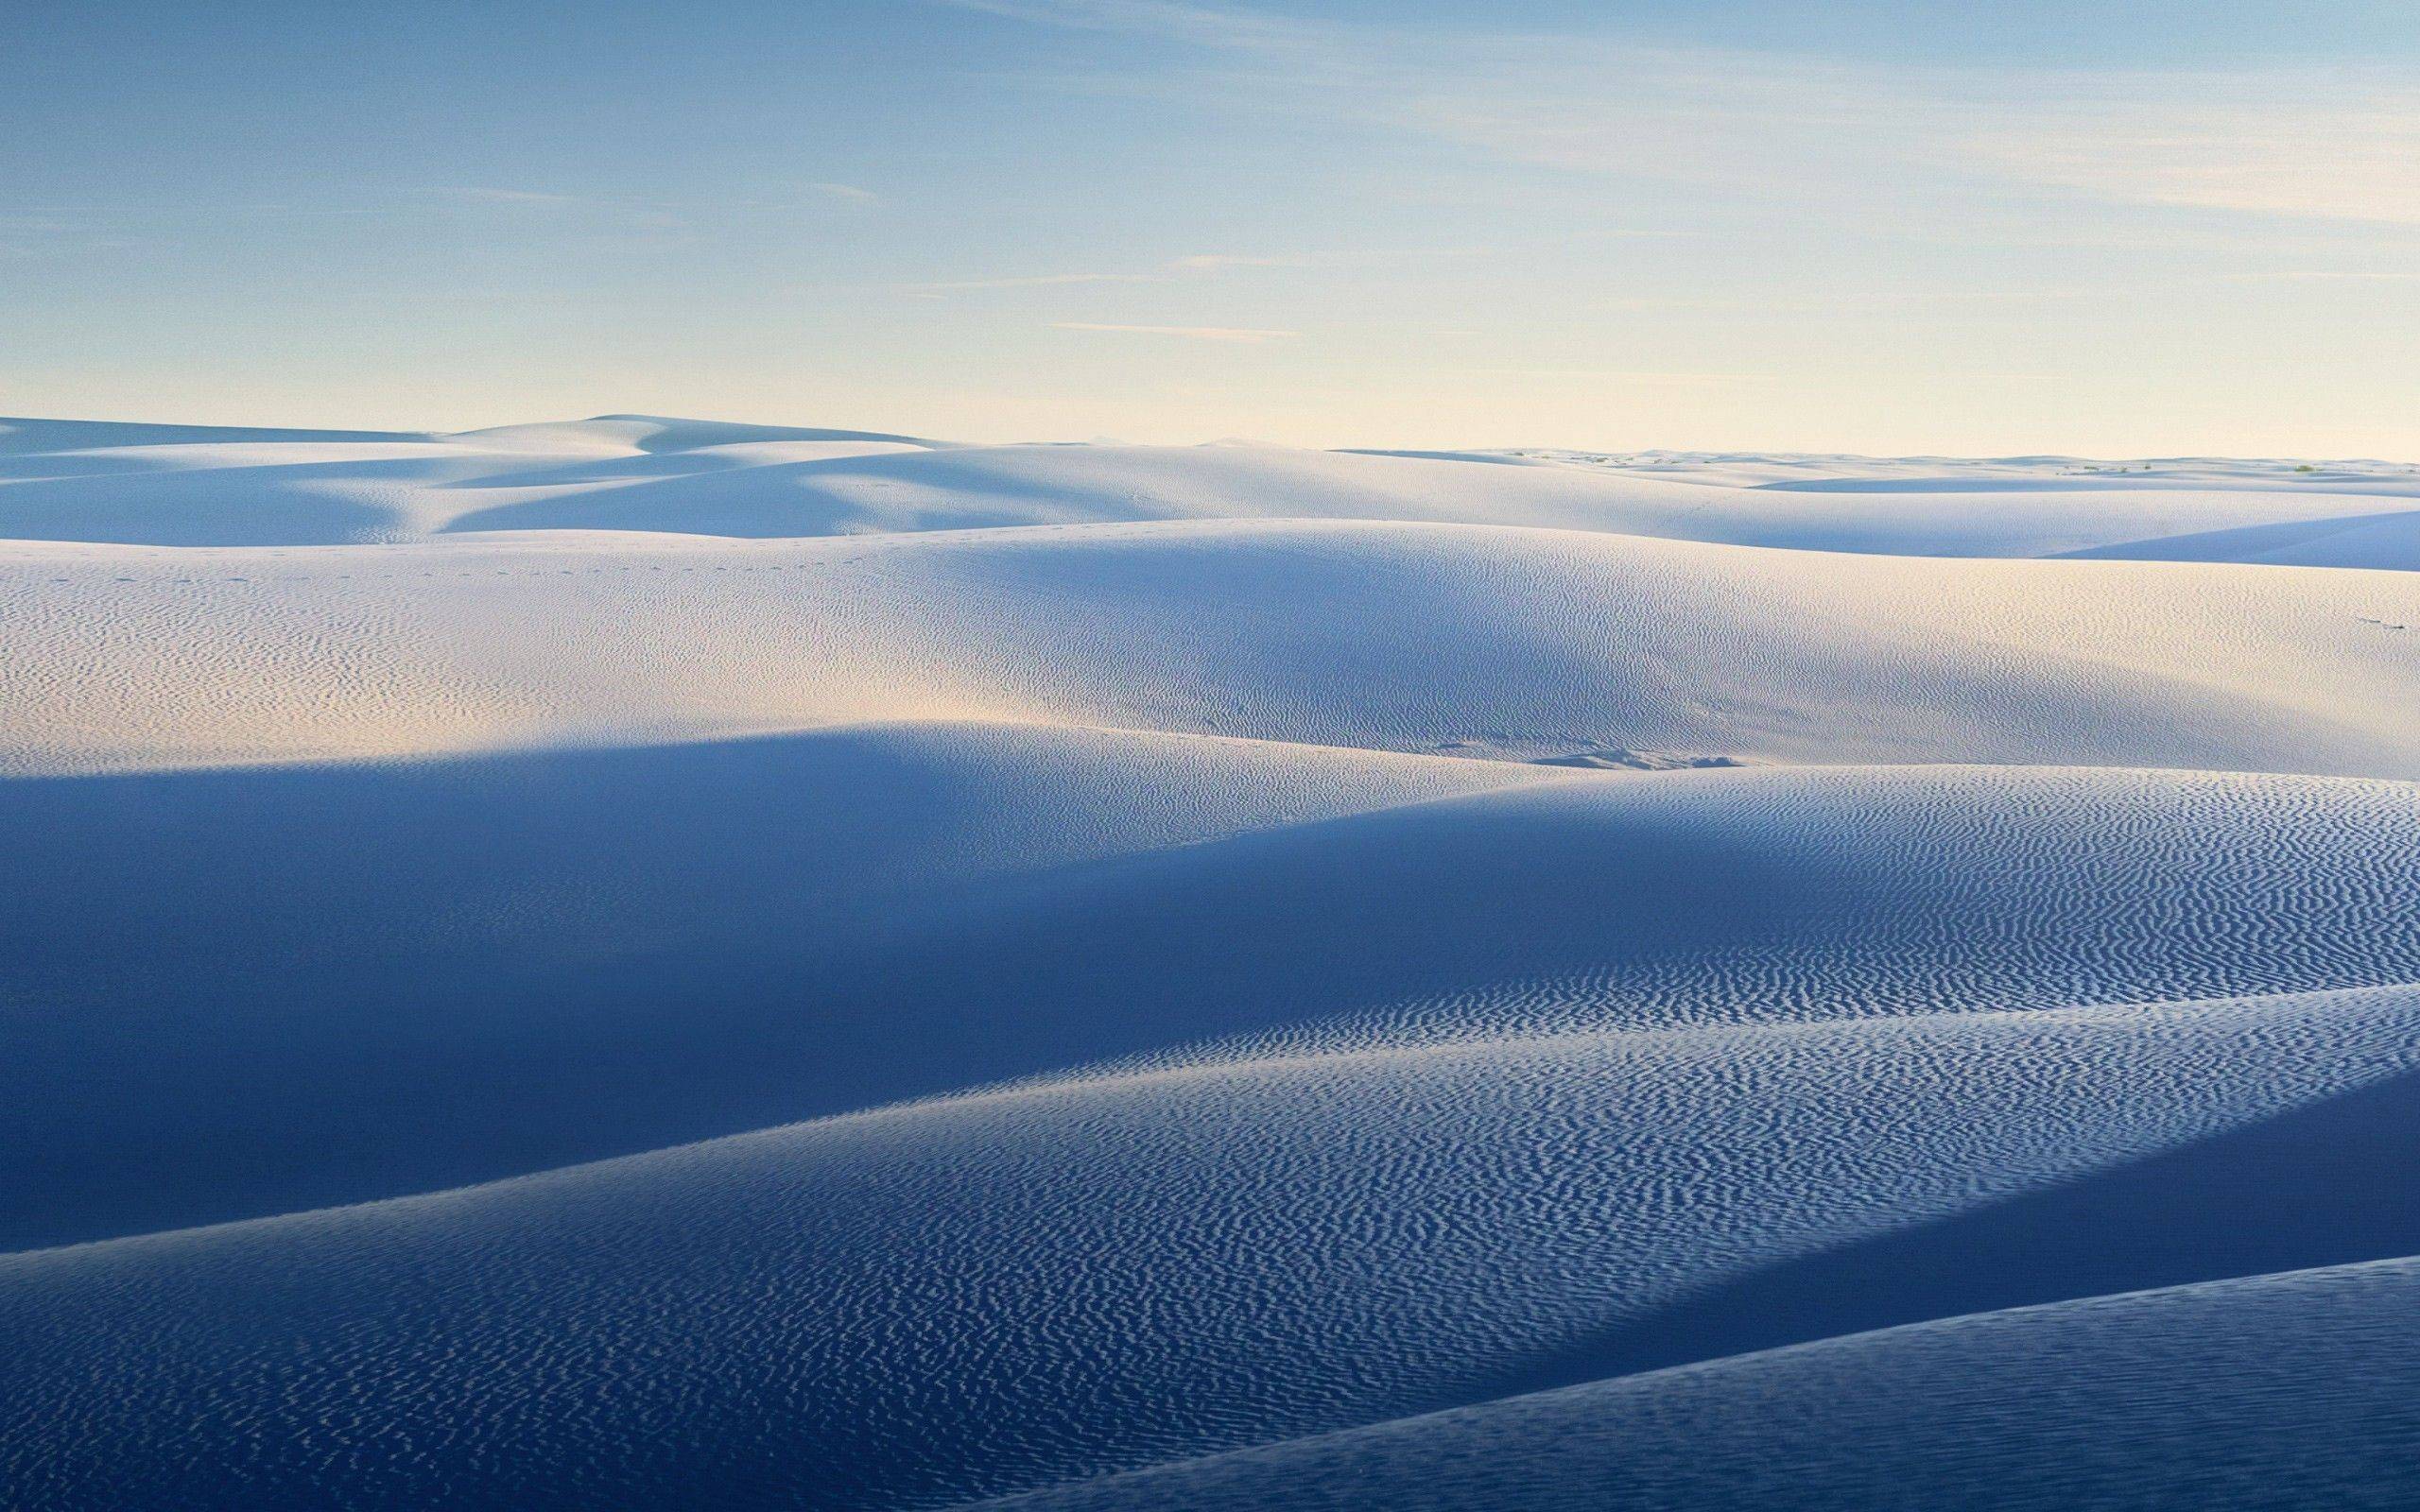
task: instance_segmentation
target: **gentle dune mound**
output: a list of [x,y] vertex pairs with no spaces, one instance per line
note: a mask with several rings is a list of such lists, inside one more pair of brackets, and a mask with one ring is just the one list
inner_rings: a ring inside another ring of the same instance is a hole
[[609,450],[668,454],[748,444],[796,442],[876,442],[924,448],[942,444],[903,435],[863,431],[753,424],[641,415],[608,415],[579,421],[514,425],[456,434],[445,438],[459,444],[546,451],[589,446]]
[[0,598],[12,653],[0,674],[0,770],[62,772],[716,736],[904,718],[1007,718],[1518,760],[1608,749],[1717,753],[1750,762],[2080,764],[2420,778],[2420,722],[2410,718],[2420,636],[2388,627],[2420,622],[2420,575],[2126,562],[1946,561],[1774,551],[1578,532],[1422,524],[1251,520],[761,542],[555,533],[373,548],[196,552],[0,544]]
[[2420,1214],[2420,475],[2392,464],[1304,452],[1270,447],[957,446],[904,435],[623,416],[442,436],[0,421],[0,1503],[15,1508],[358,1507],[1077,1508],[2396,1504],[2420,1426],[2407,1327]]
[[2015,558],[2085,554],[2135,558],[2420,569],[2420,470],[2372,464],[2321,471],[2286,464],[2169,463],[2114,471],[2062,458],[2017,459],[1962,470],[1834,457],[1595,458],[1564,454],[1308,452],[1270,446],[957,446],[907,435],[622,415],[444,435],[246,430],[0,419],[0,537],[183,545],[319,545],[506,530],[609,529],[761,538],[1217,519],[1364,520],[1556,528],[1795,549],[1917,556]]

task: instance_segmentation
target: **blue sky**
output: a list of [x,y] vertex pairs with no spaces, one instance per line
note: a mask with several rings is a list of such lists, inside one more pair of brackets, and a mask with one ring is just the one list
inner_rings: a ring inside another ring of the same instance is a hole
[[0,412],[204,421],[458,427],[630,409],[996,438],[1270,439],[1312,444],[2420,456],[2420,13],[2408,4],[1585,4],[1304,3],[1249,8],[1114,0],[697,7],[427,5],[374,15],[328,7],[35,4],[0,51]]

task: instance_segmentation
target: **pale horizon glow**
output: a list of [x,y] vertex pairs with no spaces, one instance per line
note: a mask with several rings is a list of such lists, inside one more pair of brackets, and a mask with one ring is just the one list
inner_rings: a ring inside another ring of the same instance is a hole
[[1538,0],[1471,18],[1443,4],[1323,0],[1249,6],[1088,0],[722,8],[675,27],[634,7],[437,7],[370,34],[312,7],[261,5],[234,24],[143,3],[99,14],[40,0],[0,72],[0,414],[180,422],[446,431],[604,413],[664,413],[991,440],[1253,438],[1302,445],[2420,458],[2420,28],[2390,3],[2104,7],[2034,0],[1975,16],[1888,0],[1595,6]]

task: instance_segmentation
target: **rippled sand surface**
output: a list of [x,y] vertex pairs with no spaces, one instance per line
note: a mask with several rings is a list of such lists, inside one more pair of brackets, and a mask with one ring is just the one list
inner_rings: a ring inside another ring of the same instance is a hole
[[2420,1434],[2411,1285],[2420,1213],[2420,475],[2382,464],[1810,458],[1017,446],[625,417],[444,437],[0,421],[0,1502],[22,1507],[1443,1507],[2399,1505]]

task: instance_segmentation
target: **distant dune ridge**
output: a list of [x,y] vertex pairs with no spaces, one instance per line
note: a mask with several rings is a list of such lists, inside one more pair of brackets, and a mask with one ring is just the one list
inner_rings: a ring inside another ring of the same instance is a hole
[[0,1503],[11,1507],[1426,1508],[2410,1505],[2420,1154],[2420,470],[2398,464],[962,445],[889,434],[622,416],[441,436],[0,420],[0,998],[11,1028],[0,1086]]

